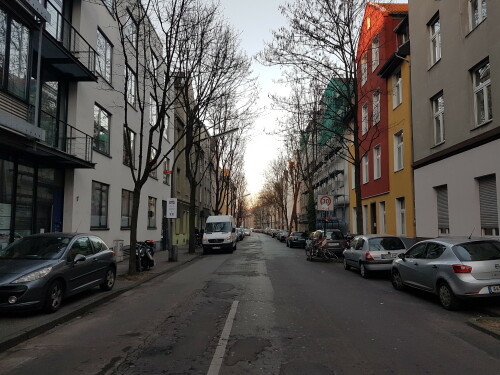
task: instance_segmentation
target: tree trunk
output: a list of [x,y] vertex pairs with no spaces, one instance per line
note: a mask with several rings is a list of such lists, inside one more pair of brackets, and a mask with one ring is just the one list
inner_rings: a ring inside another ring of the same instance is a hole
[[138,216],[140,204],[141,193],[141,189],[138,185],[134,187],[133,197],[131,225],[130,236],[129,266],[128,273],[130,275],[135,274],[137,271],[136,257],[137,239],[137,234]]
[[196,242],[195,244],[195,232],[194,232],[196,216],[196,183],[190,181],[190,193],[189,216],[189,225],[188,223],[189,237],[188,244],[189,248],[188,253],[193,254],[195,251]]

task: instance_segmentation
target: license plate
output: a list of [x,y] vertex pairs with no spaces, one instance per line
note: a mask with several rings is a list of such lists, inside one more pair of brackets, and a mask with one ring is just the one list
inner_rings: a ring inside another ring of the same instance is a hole
[[333,242],[332,241],[331,246],[337,246],[341,244],[338,242]]
[[489,286],[489,290],[490,294],[493,294],[500,293],[500,285],[496,285],[494,286]]
[[384,259],[391,259],[396,257],[396,254],[381,254],[381,258]]
[[216,250],[221,249],[221,247],[219,246],[214,246],[213,249]]

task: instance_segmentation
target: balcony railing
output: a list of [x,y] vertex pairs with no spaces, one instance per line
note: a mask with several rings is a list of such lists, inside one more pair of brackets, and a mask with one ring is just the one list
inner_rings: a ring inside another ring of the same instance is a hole
[[96,52],[77,30],[72,25],[49,0],[46,7],[51,16],[51,20],[46,25],[46,31],[59,42],[67,50],[87,68],[91,73],[96,74]]
[[87,162],[92,162],[92,157],[93,137],[81,131],[66,123],[43,111],[40,112],[40,128],[44,129],[46,133],[45,140],[40,142],[50,147],[57,149]]

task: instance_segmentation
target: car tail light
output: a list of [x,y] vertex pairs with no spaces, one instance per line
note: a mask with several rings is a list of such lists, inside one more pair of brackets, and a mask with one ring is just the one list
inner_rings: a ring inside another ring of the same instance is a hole
[[452,264],[453,271],[456,273],[471,273],[472,269],[472,267],[470,266],[459,264],[454,264],[453,266]]
[[368,260],[374,260],[373,256],[371,255],[369,251],[368,250],[365,254],[365,259]]

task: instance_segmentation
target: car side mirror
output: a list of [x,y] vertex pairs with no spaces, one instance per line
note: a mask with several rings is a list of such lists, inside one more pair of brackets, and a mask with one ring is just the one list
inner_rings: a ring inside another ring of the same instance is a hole
[[402,254],[398,254],[398,257],[403,260],[406,261],[405,257],[405,253],[400,253]]
[[86,260],[86,257],[85,256],[81,254],[77,254],[74,259],[73,262],[75,264],[76,264],[80,262],[82,262]]

